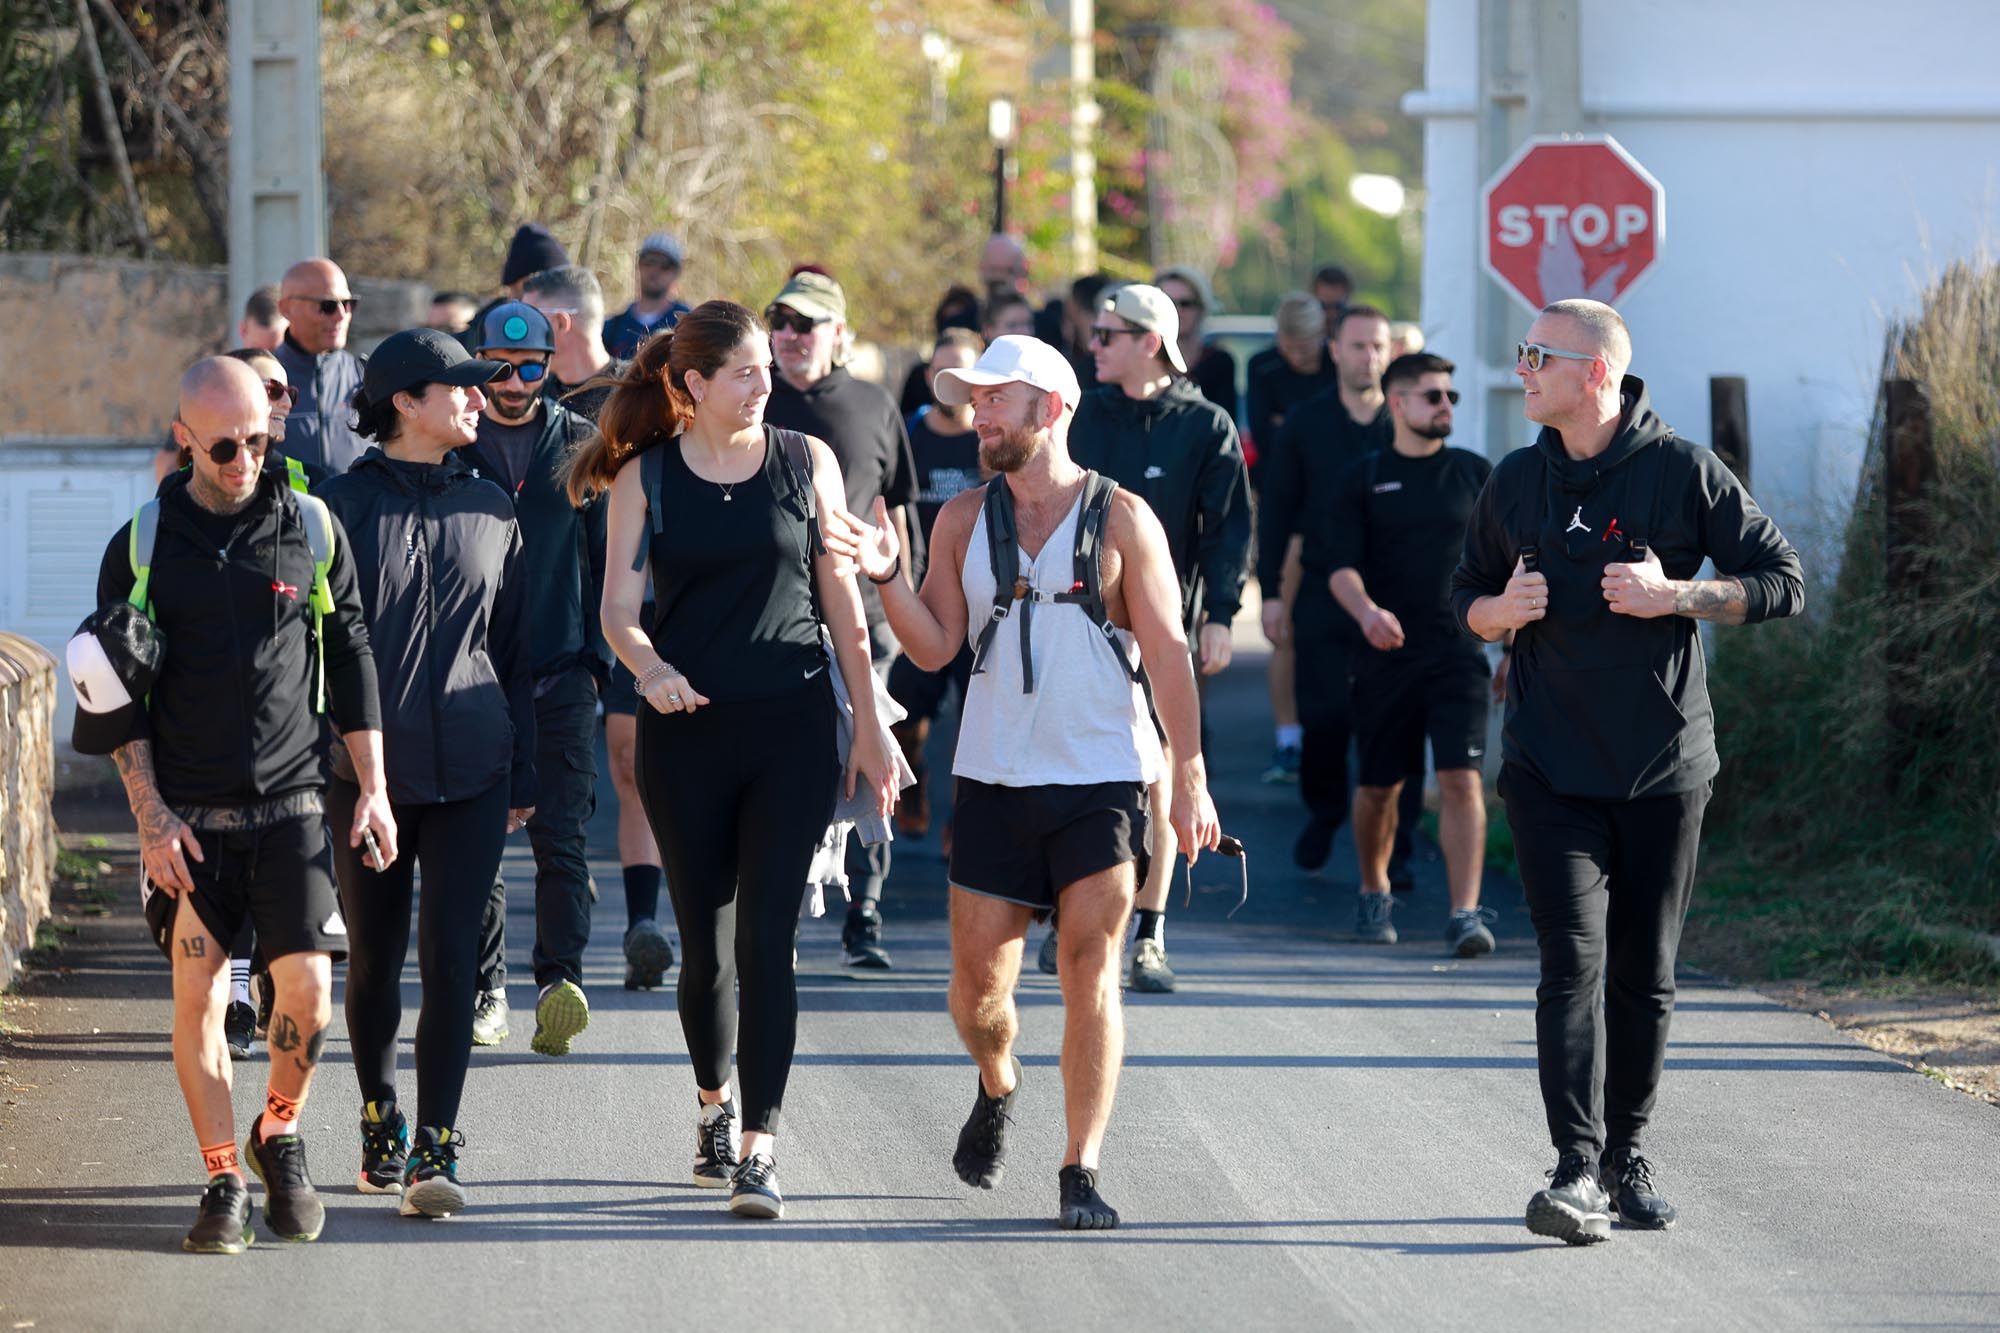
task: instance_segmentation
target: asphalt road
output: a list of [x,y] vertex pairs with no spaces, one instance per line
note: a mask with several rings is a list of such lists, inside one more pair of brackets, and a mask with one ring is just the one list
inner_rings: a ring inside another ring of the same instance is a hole
[[[1203,862],[1193,905],[1169,918],[1179,995],[1130,999],[1127,1065],[1105,1158],[1104,1191],[1127,1219],[1117,1233],[1061,1234],[1053,1224],[1062,1133],[1056,1064],[1062,1007],[1053,980],[1031,972],[1021,985],[1025,1094],[1002,1188],[967,1192],[948,1162],[974,1083],[943,1005],[948,965],[936,840],[900,845],[888,940],[898,968],[874,982],[841,973],[835,915],[804,929],[801,1032],[780,1154],[788,1220],[744,1223],[686,1183],[694,1094],[670,994],[620,990],[618,877],[608,835],[596,838],[604,894],[587,972],[594,1020],[567,1060],[530,1054],[532,986],[519,966],[514,1039],[475,1056],[463,1117],[470,1210],[447,1223],[414,1223],[352,1188],[358,1108],[340,1019],[305,1117],[312,1164],[330,1205],[325,1236],[305,1248],[262,1241],[245,1257],[196,1259],[178,1251],[201,1187],[168,1056],[167,974],[128,912],[83,923],[66,972],[32,981],[31,1031],[0,1044],[12,1105],[0,1107],[0,1329],[684,1327],[856,1329],[1252,1328],[1368,1329],[2000,1327],[2000,1211],[1993,1185],[2000,1115],[1753,993],[1686,980],[1650,1150],[1683,1219],[1670,1233],[1616,1232],[1611,1244],[1575,1251],[1528,1235],[1521,1210],[1551,1164],[1534,1077],[1532,943],[1514,886],[1492,884],[1503,949],[1493,959],[1461,964],[1441,957],[1442,868],[1427,862],[1395,948],[1351,944],[1352,851],[1342,839],[1326,878],[1306,879],[1289,866],[1294,794],[1255,781],[1268,747],[1259,663],[1243,662],[1211,691],[1217,788],[1226,824],[1252,848],[1253,899],[1233,922],[1234,864]],[[237,1068],[239,1121],[258,1109],[262,1059]],[[525,957],[532,911],[525,891],[514,906],[513,948]]]

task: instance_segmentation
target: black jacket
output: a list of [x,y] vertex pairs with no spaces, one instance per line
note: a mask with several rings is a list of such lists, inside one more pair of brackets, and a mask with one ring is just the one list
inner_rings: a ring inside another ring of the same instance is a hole
[[1209,622],[1228,625],[1238,610],[1247,571],[1251,537],[1251,512],[1246,469],[1234,421],[1186,378],[1175,377],[1161,394],[1149,400],[1133,399],[1115,384],[1085,391],[1070,428],[1069,449],[1076,462],[1105,475],[1146,500],[1163,525],[1180,582],[1184,623],[1192,630],[1198,609],[1206,611]]
[[[130,739],[150,739],[160,794],[170,805],[243,805],[324,786],[325,762],[321,715],[315,711],[311,599],[314,563],[296,500],[281,471],[266,470],[251,501],[236,517],[221,551],[202,531],[186,473],[176,473],[164,484],[148,594],[167,649],[146,709],[137,712]],[[336,609],[323,618],[327,707],[339,732],[381,727],[375,671],[350,544],[337,519],[329,585]],[[133,587],[127,522],[109,542],[99,568],[98,601],[101,608],[127,599]]]
[[436,466],[396,461],[372,447],[351,469],[316,491],[339,518],[349,538],[378,669],[382,701],[385,769],[391,801],[412,804],[467,800],[508,779],[510,808],[535,805],[535,729],[523,544],[511,502],[498,484],[477,477],[456,453]]
[[1252,355],[1246,370],[1246,429],[1257,458],[1251,469],[1261,504],[1263,500],[1263,475],[1277,447],[1277,438],[1287,416],[1295,406],[1338,384],[1331,357],[1323,349],[1320,368],[1307,376],[1294,370],[1275,345]]
[[[580,509],[572,506],[561,480],[562,465],[573,448],[594,431],[587,419],[543,398],[544,428],[536,443],[526,477],[511,491],[524,549],[525,577],[530,593],[530,670],[539,683],[581,666],[600,676],[607,663],[599,617],[604,572],[605,506],[600,496]],[[476,476],[491,478],[506,491],[507,470],[476,441],[459,451]]]
[[315,355],[304,350],[287,334],[274,353],[298,394],[285,423],[284,453],[306,465],[315,478],[343,473],[369,445],[356,431],[351,397],[361,384],[366,361],[345,349]]
[[1610,612],[1600,588],[1605,564],[1635,559],[1634,542],[1648,543],[1671,579],[1693,579],[1706,559],[1744,585],[1750,623],[1798,614],[1805,602],[1801,564],[1789,542],[1713,452],[1680,439],[1653,413],[1642,381],[1627,376],[1623,426],[1606,451],[1591,460],[1570,460],[1553,428],[1500,461],[1474,508],[1463,559],[1452,580],[1454,610],[1461,627],[1474,600],[1503,591],[1523,546],[1535,545],[1549,588],[1546,616],[1517,635],[1507,686],[1502,758],[1529,770],[1560,795],[1622,801],[1696,790],[1720,771],[1703,655],[1695,621],[1677,614],[1644,620]]
[[[1289,410],[1274,442],[1262,448],[1258,525],[1258,577],[1265,600],[1278,598],[1284,558],[1290,539],[1311,527],[1311,515],[1329,505],[1344,472],[1363,456],[1389,446],[1394,432],[1386,403],[1369,422],[1356,422],[1347,411],[1336,382]],[[1310,570],[1300,599],[1304,600],[1315,581]],[[1323,585],[1330,570],[1318,571],[1317,583]]]

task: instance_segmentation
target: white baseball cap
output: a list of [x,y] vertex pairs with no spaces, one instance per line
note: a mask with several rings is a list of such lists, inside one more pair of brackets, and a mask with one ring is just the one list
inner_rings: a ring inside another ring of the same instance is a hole
[[1074,370],[1062,352],[1044,341],[1027,335],[1005,335],[995,338],[972,368],[940,370],[936,375],[934,391],[939,401],[948,407],[969,404],[972,386],[996,386],[1018,381],[1045,392],[1058,394],[1071,410],[1080,403],[1081,389]]
[[1178,345],[1180,326],[1178,310],[1171,298],[1157,286],[1134,283],[1120,287],[1102,298],[1101,309],[1123,319],[1136,328],[1158,334],[1162,341],[1164,354],[1175,371],[1186,374],[1187,367]]

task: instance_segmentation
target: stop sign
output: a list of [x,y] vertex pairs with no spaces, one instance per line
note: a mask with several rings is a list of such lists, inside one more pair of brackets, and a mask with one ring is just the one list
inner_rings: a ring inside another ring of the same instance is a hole
[[1491,275],[1532,310],[1556,301],[1582,296],[1615,305],[1655,262],[1665,232],[1664,192],[1660,184],[1609,135],[1531,138],[1490,180],[1483,191],[1482,264]]

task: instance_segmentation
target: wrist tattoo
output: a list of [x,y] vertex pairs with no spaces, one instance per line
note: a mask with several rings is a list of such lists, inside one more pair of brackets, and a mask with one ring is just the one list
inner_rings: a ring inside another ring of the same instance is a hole
[[1691,618],[1725,624],[1742,624],[1747,617],[1747,595],[1740,580],[1732,576],[1714,580],[1695,580],[1675,585],[1674,613]]

